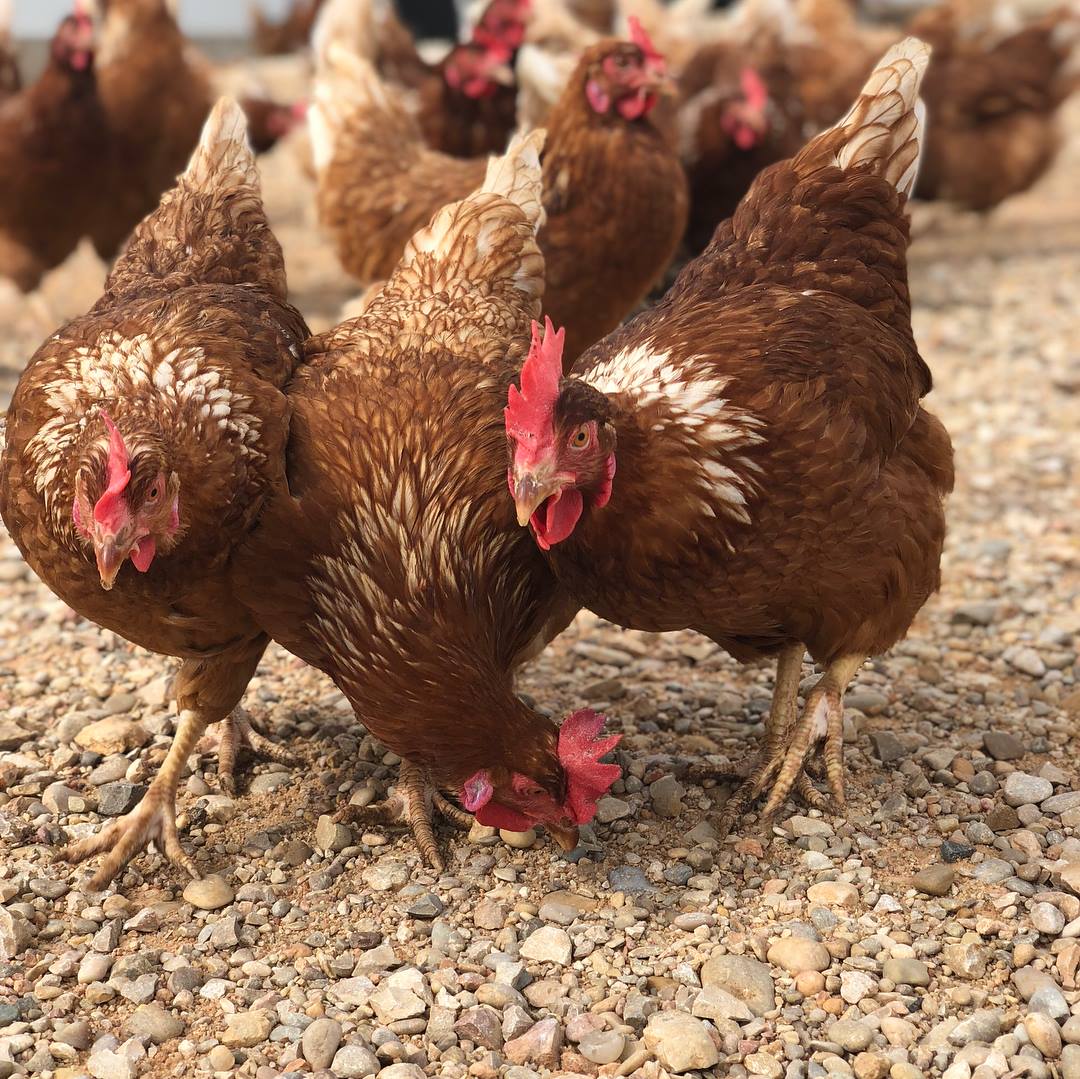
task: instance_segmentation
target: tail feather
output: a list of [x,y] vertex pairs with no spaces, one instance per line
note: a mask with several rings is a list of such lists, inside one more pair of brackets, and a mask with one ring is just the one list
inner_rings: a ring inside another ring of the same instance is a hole
[[504,155],[490,157],[484,181],[478,191],[501,195],[521,208],[534,227],[534,234],[539,231],[546,219],[542,199],[542,178],[540,156],[546,137],[545,129],[536,129],[530,132],[516,135],[511,141]]
[[914,188],[920,158],[925,139],[925,108],[918,94],[932,52],[928,45],[914,37],[908,37],[891,48],[878,63],[848,113],[833,127],[813,139],[795,159],[795,167],[820,165],[822,156],[831,155],[835,164],[845,170],[864,164],[908,197]]
[[364,317],[397,322],[401,334],[415,332],[417,348],[453,348],[458,355],[472,353],[476,358],[493,359],[526,340],[530,321],[538,317],[544,284],[544,261],[536,237],[544,221],[540,153],[546,133],[540,129],[514,137],[505,155],[491,159],[483,183],[466,198],[441,208],[426,227],[414,234],[391,278],[370,302]]
[[340,43],[333,43],[320,59],[315,79],[313,104],[309,112],[309,119],[315,168],[318,173],[326,168],[332,159],[342,131],[351,120],[362,115],[377,117],[381,131],[395,131],[402,142],[421,139],[415,124],[379,77],[371,63]]
[[198,145],[175,187],[163,195],[160,205],[139,224],[111,272],[104,301],[131,288],[152,286],[154,282],[174,289],[192,284],[260,284],[284,300],[287,292],[282,250],[270,229],[261,199],[259,176],[248,140],[246,116],[235,100],[225,97],[217,102],[206,121]]
[[212,188],[231,185],[238,186],[247,185],[259,191],[259,178],[254,155],[249,143],[246,115],[236,100],[230,97],[222,97],[215,105],[205,123],[197,146],[180,180],[193,188]]

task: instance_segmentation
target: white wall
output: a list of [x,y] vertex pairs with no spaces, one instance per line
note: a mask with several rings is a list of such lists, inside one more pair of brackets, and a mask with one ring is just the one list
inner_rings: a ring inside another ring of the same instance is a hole
[[[246,34],[250,25],[249,6],[248,0],[181,0],[181,22],[187,32],[194,34]],[[14,27],[17,36],[32,37],[49,36],[62,17],[73,9],[75,0],[12,0],[15,12]],[[260,4],[267,13],[280,14],[288,5],[289,0],[251,0]]]

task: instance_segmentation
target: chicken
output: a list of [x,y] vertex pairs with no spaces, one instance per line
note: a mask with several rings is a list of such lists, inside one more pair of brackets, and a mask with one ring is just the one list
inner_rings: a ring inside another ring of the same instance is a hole
[[[283,486],[289,411],[282,389],[299,363],[307,330],[301,315],[287,304],[284,258],[267,224],[241,110],[227,98],[214,109],[188,169],[157,210],[140,225],[93,308],[52,335],[29,361],[8,411],[6,447],[0,465],[0,511],[12,538],[35,573],[77,613],[141,646],[183,660],[175,682],[179,726],[167,758],[142,801],[132,812],[66,850],[72,860],[108,852],[90,885],[103,888],[152,838],[173,862],[197,876],[176,835],[175,792],[182,767],[207,725],[228,718],[236,707],[268,640],[233,594],[228,575],[231,559],[276,486]],[[227,731],[223,759],[231,759],[245,725],[235,719]]]
[[108,198],[102,199],[90,233],[97,251],[105,260],[113,257],[134,226],[152,211],[183,169],[196,144],[213,100],[204,64],[191,53],[166,0],[99,0],[104,12],[97,69],[98,86],[110,133]]
[[35,288],[46,271],[58,265],[73,251],[88,228],[106,178],[101,163],[108,135],[96,89],[92,22],[86,14],[76,13],[65,18],[51,41],[45,69],[35,83],[0,101],[0,273],[26,292]]
[[0,0],[0,102],[6,97],[19,91],[22,85],[20,70],[11,35],[12,9],[13,0]]
[[308,43],[322,0],[293,0],[284,18],[277,22],[270,20],[256,4],[252,8],[252,34],[256,53],[260,55],[282,55],[303,49]]
[[516,93],[512,63],[524,37],[524,22],[529,0],[490,0],[469,41],[454,46],[439,64],[430,64],[420,56],[409,31],[399,22],[390,3],[377,0],[329,0],[316,28],[314,43],[317,60],[324,61],[334,47],[343,46],[371,62],[382,78],[404,91],[403,99],[409,106],[429,147],[461,158],[503,151],[516,123]]
[[249,140],[256,155],[268,152],[283,138],[303,123],[306,117],[307,106],[302,101],[291,105],[279,103],[263,97],[246,96],[238,99],[247,119]]
[[[953,483],[952,449],[946,430],[920,403],[932,380],[913,339],[906,271],[908,232],[905,204],[914,184],[924,127],[918,89],[930,55],[926,45],[911,37],[883,56],[849,113],[790,160],[767,168],[700,258],[688,264],[661,302],[585,353],[562,378],[562,336],[551,328],[527,359],[506,411],[511,482],[520,524],[529,526],[561,582],[580,603],[613,622],[647,631],[697,629],[743,661],[778,655],[776,687],[764,745],[748,779],[727,803],[723,829],[771,782],[763,816],[775,814],[794,786],[816,807],[828,802],[802,770],[822,736],[828,783],[836,804],[843,806],[842,720],[844,691],[864,660],[893,646],[938,585],[945,526],[943,502]],[[825,666],[798,716],[797,701],[803,653]]]
[[794,11],[798,26],[797,39],[789,48],[792,64],[798,80],[798,95],[807,121],[814,132],[837,121],[873,69],[876,59],[902,35],[895,28],[863,25],[856,17],[856,5],[847,0],[797,0]]
[[757,57],[752,50],[726,43],[718,43],[699,49],[679,78],[680,102],[676,122],[680,157],[686,169],[690,186],[690,215],[686,239],[690,253],[700,253],[709,242],[718,224],[732,214],[758,173],[765,167],[793,155],[805,142],[806,119],[795,80],[786,62],[776,62],[776,54]]
[[[543,160],[546,224],[539,237],[547,267],[545,310],[567,327],[570,358],[613,328],[642,299],[670,262],[685,228],[687,203],[686,178],[675,154],[650,122],[649,114],[664,79],[663,64],[644,38],[636,42],[604,41],[586,51],[552,116]],[[367,64],[337,49],[317,80],[311,118],[320,218],[346,271],[365,283],[384,279],[391,272],[410,235],[442,204],[463,196],[481,182],[486,167],[483,160],[459,160],[427,150],[414,121]]]
[[237,590],[273,639],[332,677],[370,732],[404,760],[395,807],[411,825],[425,860],[443,867],[430,822],[433,808],[462,823],[469,817],[441,794],[451,790],[482,823],[519,830],[541,822],[568,848],[620,770],[597,761],[618,739],[597,739],[603,717],[576,711],[559,729],[513,693],[513,672],[567,624],[578,608],[567,602],[528,536],[516,527],[508,499],[501,404],[541,298],[544,266],[534,237],[543,218],[537,132],[514,141],[504,158],[493,159],[475,193],[442,209],[409,243],[398,267],[361,316],[309,341],[305,366],[290,387],[289,487],[268,507],[236,563]]
[[1070,88],[1066,70],[1080,26],[1080,15],[1060,11],[1002,37],[992,29],[968,34],[956,14],[948,7],[921,13],[912,25],[932,43],[936,53],[923,89],[930,121],[927,145],[917,191],[919,197],[945,199],[971,210],[984,211],[1031,186],[1048,168],[1061,144],[1054,113]]

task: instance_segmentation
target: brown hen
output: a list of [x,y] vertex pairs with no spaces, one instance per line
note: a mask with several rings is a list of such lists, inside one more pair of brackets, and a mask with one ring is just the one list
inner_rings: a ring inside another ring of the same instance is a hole
[[[587,49],[551,118],[543,159],[546,224],[539,237],[548,270],[544,310],[567,327],[569,358],[608,332],[641,301],[669,264],[684,231],[688,204],[685,176],[675,154],[648,119],[664,77],[661,60],[642,43],[607,41]],[[484,160],[460,160],[428,150],[414,122],[387,84],[381,83],[370,66],[346,51],[334,50],[317,83],[311,117],[321,223],[333,239],[344,269],[364,283],[384,279],[392,270],[410,236],[444,203],[461,197],[480,183],[486,167]]]
[[515,526],[508,498],[501,406],[543,289],[543,261],[534,238],[542,218],[537,133],[515,141],[504,158],[493,160],[477,192],[441,210],[410,242],[399,265],[363,315],[309,341],[305,367],[288,389],[293,415],[288,454],[288,487],[270,504],[236,564],[237,589],[267,632],[296,655],[330,675],[375,737],[403,758],[401,807],[427,861],[442,866],[430,824],[433,807],[459,820],[465,816],[440,793],[451,790],[483,823],[520,830],[540,821],[569,846],[619,769],[595,761],[613,742],[593,741],[601,721],[591,713],[574,713],[561,730],[513,694],[513,671],[563,629],[575,612],[528,536]]
[[[198,875],[176,838],[175,789],[183,765],[207,725],[225,719],[237,705],[268,640],[238,601],[229,579],[230,561],[283,475],[289,409],[282,388],[299,362],[307,331],[301,315],[288,305],[282,252],[266,221],[242,113],[234,102],[224,100],[216,108],[187,170],[156,211],[139,226],[94,307],[53,334],[27,364],[8,411],[6,448],[0,466],[0,514],[28,564],[61,599],[82,615],[145,648],[184,659],[175,683],[179,720],[175,740],[152,786],[135,810],[68,850],[73,860],[108,851],[90,886],[101,888],[152,838],[178,866]],[[226,740],[227,758],[240,732],[234,724]]]
[[468,40],[452,47],[439,63],[430,63],[420,56],[412,36],[396,15],[392,4],[369,0],[328,0],[312,39],[318,61],[323,62],[334,47],[343,47],[369,61],[383,80],[393,85],[431,148],[450,155],[467,158],[503,151],[516,122],[516,91],[512,62],[524,38],[524,28],[530,0],[490,0]]
[[935,53],[923,90],[928,112],[928,139],[917,190],[919,197],[945,199],[971,210],[990,210],[1006,198],[1029,188],[1046,170],[1056,155],[1061,140],[1054,113],[1071,88],[1066,68],[1080,30],[1080,16],[1074,11],[1058,11],[1005,37],[991,28],[980,28],[949,5],[924,12],[913,21],[913,30],[932,44]]
[[0,101],[0,275],[10,279],[25,292],[35,289],[44,273],[65,259],[85,235],[102,196],[106,175],[101,163],[107,146],[107,131],[96,88],[92,23],[84,13],[66,17],[51,42],[45,70],[34,84]]
[[[838,804],[843,805],[842,724],[844,690],[865,659],[894,645],[937,586],[945,526],[943,502],[953,483],[952,447],[943,426],[920,405],[932,382],[912,336],[906,269],[908,230],[904,206],[914,184],[924,121],[917,95],[930,49],[910,38],[885,55],[847,116],[791,159],[766,169],[702,256],[687,266],[663,300],[583,355],[562,379],[559,337],[551,330],[530,356],[506,413],[518,521],[529,526],[563,586],[586,607],[616,623],[651,632],[695,628],[742,660],[778,655],[777,682],[763,750],[747,782],[728,803],[723,827],[771,782],[765,817],[775,812],[795,785],[816,806],[826,801],[801,771],[813,745],[823,737],[829,785]],[[798,717],[797,701],[803,652],[826,667]]]
[[96,250],[105,260],[113,257],[136,224],[156,207],[162,194],[170,189],[191,155],[213,101],[205,63],[192,52],[165,0],[98,0],[104,12],[97,68],[99,92],[109,129],[108,192],[95,214],[91,234]]

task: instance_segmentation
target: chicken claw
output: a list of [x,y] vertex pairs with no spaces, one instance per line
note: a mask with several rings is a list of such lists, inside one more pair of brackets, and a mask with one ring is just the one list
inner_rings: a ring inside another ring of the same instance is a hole
[[[786,748],[772,758],[767,771],[776,779],[762,812],[763,821],[775,815],[795,786],[804,794],[813,789],[803,770],[816,743],[824,739],[823,759],[829,788],[835,808],[841,812],[846,805],[843,764],[843,698],[848,684],[864,661],[865,656],[850,655],[843,656],[831,663],[808,695],[802,717],[786,739]],[[815,791],[810,804],[820,807],[824,796]]]
[[255,729],[247,712],[237,706],[222,722],[218,740],[218,778],[221,788],[232,797],[237,792],[235,774],[237,757],[241,746],[245,746],[254,753],[283,764],[292,764],[296,760],[291,753]]
[[101,853],[110,852],[86,886],[89,891],[100,892],[121,873],[127,864],[153,841],[169,860],[194,878],[201,876],[193,861],[180,845],[176,820],[175,801],[164,790],[152,788],[134,810],[111,822],[98,833],[62,849],[58,856],[69,862],[80,862]]
[[70,862],[78,862],[107,851],[107,856],[86,887],[92,891],[101,891],[120,874],[126,865],[152,841],[172,863],[194,878],[201,876],[193,861],[180,845],[176,820],[175,798],[178,781],[187,758],[204,731],[207,724],[196,712],[186,710],[181,712],[177,731],[165,761],[143,799],[132,811],[105,826],[98,834],[67,846],[58,852],[58,857]]
[[343,823],[377,822],[394,824],[405,823],[411,830],[424,860],[441,873],[445,868],[445,863],[439,851],[433,828],[433,816],[436,811],[462,829],[471,828],[473,816],[450,801],[439,791],[433,789],[425,775],[417,765],[403,761],[400,767],[399,780],[384,802],[367,806],[346,805],[336,814],[336,819]]
[[747,776],[726,802],[716,826],[721,838],[729,834],[737,820],[771,783],[772,788],[760,815],[762,825],[768,824],[794,789],[809,807],[821,810],[830,806],[830,798],[815,787],[805,769],[818,742],[824,739],[823,761],[834,808],[842,810],[845,804],[843,762],[843,695],[847,685],[863,661],[863,657],[853,656],[842,657],[830,665],[809,694],[801,720],[798,715],[798,693],[804,649],[801,644],[789,647],[779,657],[772,706],[766,725],[766,740]]

